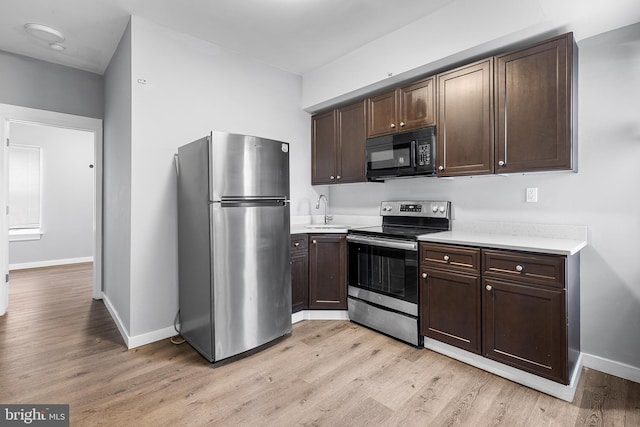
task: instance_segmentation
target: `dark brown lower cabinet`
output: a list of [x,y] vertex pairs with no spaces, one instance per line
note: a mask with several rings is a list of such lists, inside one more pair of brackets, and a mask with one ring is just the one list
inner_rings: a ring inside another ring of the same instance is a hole
[[579,281],[580,261],[579,254],[561,255],[492,249],[483,249],[463,246],[424,243],[420,244],[421,264],[420,313],[421,333],[425,336],[481,355],[485,357],[562,384],[569,384],[580,354],[580,298]]
[[308,308],[308,288],[309,280],[308,257],[308,239],[306,234],[295,234],[291,236],[291,277],[292,299],[292,314]]
[[484,279],[483,310],[483,340],[484,356],[558,382],[567,383],[567,347],[565,293],[563,289],[552,289],[528,284],[488,279]]
[[472,275],[443,271],[436,269],[421,268],[421,333],[426,336],[475,353],[481,354],[481,322],[480,279],[479,275]]
[[346,249],[346,234],[313,234],[309,236],[309,309],[324,309],[347,310]]

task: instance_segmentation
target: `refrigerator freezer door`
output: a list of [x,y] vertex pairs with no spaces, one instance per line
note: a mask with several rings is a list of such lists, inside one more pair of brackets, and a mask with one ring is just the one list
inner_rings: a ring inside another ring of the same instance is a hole
[[210,210],[211,219],[213,295],[214,351],[216,361],[235,355],[267,343],[291,332],[291,303],[289,227],[290,216],[288,203],[274,203],[246,207],[243,202],[236,206],[212,202]]
[[289,145],[283,142],[250,136],[217,132],[211,132],[211,186],[210,200],[215,201],[232,198],[282,198],[289,199]]

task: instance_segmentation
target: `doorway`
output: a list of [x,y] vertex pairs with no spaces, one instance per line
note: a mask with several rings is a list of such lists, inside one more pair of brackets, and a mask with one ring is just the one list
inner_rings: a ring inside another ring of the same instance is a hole
[[[93,160],[85,163],[85,168],[91,168],[93,185],[92,200],[91,249],[93,261],[93,284],[92,295],[95,300],[102,298],[102,204],[102,120],[4,104],[0,104],[0,135],[4,149],[0,151],[0,174],[3,178],[0,190],[0,200],[4,206],[8,206],[8,139],[18,129],[24,130],[30,127],[48,127],[63,133],[77,131],[89,137],[93,143]],[[4,280],[0,284],[0,315],[4,314],[8,308],[9,260],[8,215],[1,215],[0,227],[0,267],[5,274]],[[77,261],[84,261],[81,256]]]

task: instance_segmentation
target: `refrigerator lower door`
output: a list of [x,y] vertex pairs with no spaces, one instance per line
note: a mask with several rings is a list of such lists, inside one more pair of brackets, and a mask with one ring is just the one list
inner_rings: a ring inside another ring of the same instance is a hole
[[290,216],[288,203],[274,202],[261,204],[241,203],[212,203],[210,209],[211,229],[213,330],[214,361],[218,361],[258,347],[291,332],[291,294],[289,228]]

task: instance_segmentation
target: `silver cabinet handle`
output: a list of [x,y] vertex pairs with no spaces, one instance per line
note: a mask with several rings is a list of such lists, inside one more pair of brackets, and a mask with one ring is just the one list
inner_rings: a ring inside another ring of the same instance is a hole
[[339,175],[338,174],[336,178],[339,180],[341,179],[341,176]]
[[524,269],[525,268],[521,265],[516,265],[515,269],[517,270],[515,271],[522,272]]
[[443,257],[444,261],[448,262],[450,259],[451,258],[447,255],[446,255]]
[[295,242],[294,245],[296,247],[300,246],[300,243],[299,242]]
[[390,126],[393,130],[396,126],[393,122]]
[[313,244],[317,244],[317,240],[313,239],[312,242]]
[[334,176],[332,176],[334,175],[330,176],[330,180],[334,180]]
[[422,273],[422,278],[426,279],[428,277],[427,273]]
[[487,291],[491,291],[492,290],[492,286],[490,285],[486,285],[486,289]]
[[504,167],[506,164],[505,162],[501,160],[501,161],[498,162],[498,164],[500,167]]
[[440,171],[443,171],[444,169],[444,165],[443,167],[442,165],[438,167],[439,172]]
[[400,126],[403,127],[405,126],[405,122],[400,122]]

